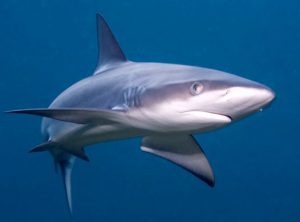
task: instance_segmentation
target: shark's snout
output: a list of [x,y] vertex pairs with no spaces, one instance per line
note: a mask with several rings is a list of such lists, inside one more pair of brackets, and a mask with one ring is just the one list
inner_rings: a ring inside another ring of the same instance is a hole
[[263,87],[260,91],[260,96],[262,99],[264,101],[262,107],[263,105],[263,107],[268,105],[274,100],[276,96],[274,91],[271,89],[265,86],[263,86]]
[[250,91],[251,91],[249,99],[252,104],[252,106],[256,108],[256,109],[260,109],[263,108],[268,105],[274,100],[275,96],[275,94],[273,90],[266,86],[261,84],[256,85],[258,86],[253,87],[253,86],[248,89],[246,88],[245,90],[247,94],[249,90]]
[[233,120],[237,120],[250,114],[258,111],[270,104],[275,98],[275,94],[273,90],[268,87],[258,83],[253,82],[253,83],[245,85],[230,87],[227,99],[227,104],[229,109],[228,111]]

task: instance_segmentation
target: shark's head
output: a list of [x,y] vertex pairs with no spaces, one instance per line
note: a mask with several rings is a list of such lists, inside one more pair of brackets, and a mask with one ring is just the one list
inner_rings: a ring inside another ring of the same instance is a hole
[[153,124],[157,124],[161,123],[173,125],[175,130],[206,131],[221,127],[229,123],[240,119],[250,114],[258,111],[269,104],[274,99],[275,95],[271,89],[261,84],[244,78],[216,70],[197,68],[182,70],[176,74],[171,74],[159,84],[156,83],[154,87],[149,87],[144,93],[142,102],[147,109],[145,113],[151,120]]
[[[259,83],[234,75],[214,70],[208,77],[203,78],[200,71],[199,77],[185,83],[181,86],[176,88],[183,90],[181,92],[186,94],[186,103],[182,104],[187,113],[192,110],[213,113],[226,116],[234,121],[242,118],[252,113],[259,111],[270,103],[275,97],[275,93],[268,87]],[[187,89],[184,93],[184,85]]]

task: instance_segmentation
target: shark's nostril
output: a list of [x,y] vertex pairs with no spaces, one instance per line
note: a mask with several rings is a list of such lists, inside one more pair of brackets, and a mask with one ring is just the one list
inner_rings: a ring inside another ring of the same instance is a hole
[[228,95],[228,94],[230,90],[231,89],[226,89],[225,94],[224,92],[224,96]]

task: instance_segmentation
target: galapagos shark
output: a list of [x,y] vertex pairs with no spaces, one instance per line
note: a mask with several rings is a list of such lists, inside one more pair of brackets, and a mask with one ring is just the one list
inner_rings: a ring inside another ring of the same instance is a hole
[[202,149],[192,134],[207,132],[221,128],[248,115],[258,111],[267,105],[274,99],[275,95],[271,89],[261,84],[235,75],[212,69],[184,65],[142,62],[134,62],[127,59],[107,23],[101,15],[97,14],[96,18],[97,22],[98,46],[99,50],[98,63],[92,75],[76,83],[61,93],[51,104],[48,108],[28,109],[7,111],[10,113],[29,114],[43,117],[42,124],[43,143],[33,148],[30,152],[48,151],[53,157],[56,167],[59,167],[63,177],[69,211],[72,215],[71,180],[71,174],[75,159],[89,160],[84,150],[86,146],[104,141],[134,137],[142,137],[141,150],[163,158],[182,167],[212,187],[215,182],[212,168]]

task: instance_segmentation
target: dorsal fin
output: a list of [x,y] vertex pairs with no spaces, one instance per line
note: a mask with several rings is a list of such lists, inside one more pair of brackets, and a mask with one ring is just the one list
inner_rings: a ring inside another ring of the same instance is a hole
[[96,14],[97,24],[97,29],[98,53],[98,62],[94,75],[101,73],[101,72],[119,65],[122,63],[127,61],[127,60],[123,52],[108,25],[104,19],[100,14]]

